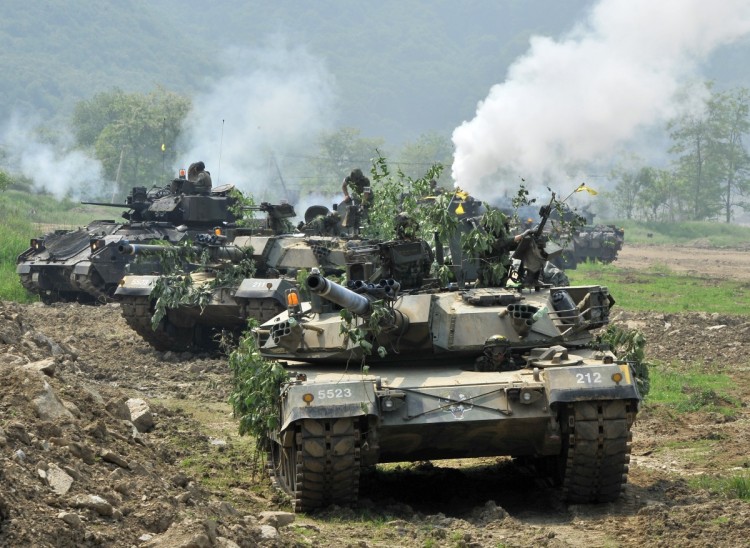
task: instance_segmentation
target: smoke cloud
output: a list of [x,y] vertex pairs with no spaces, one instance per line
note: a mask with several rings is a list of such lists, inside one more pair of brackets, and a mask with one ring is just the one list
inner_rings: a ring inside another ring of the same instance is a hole
[[501,180],[515,188],[522,177],[528,186],[550,184],[565,192],[583,181],[567,181],[581,168],[613,161],[619,147],[635,147],[637,140],[675,114],[673,98],[682,85],[697,78],[701,63],[716,49],[745,37],[750,33],[750,3],[745,0],[658,0],[602,0],[593,6],[587,19],[559,40],[538,36],[531,38],[529,51],[510,67],[505,81],[492,87],[487,97],[478,104],[475,117],[453,131],[455,150],[452,174],[456,184],[482,197],[502,194]]
[[59,199],[66,197],[73,199],[85,199],[97,195],[103,184],[103,169],[98,160],[83,152],[72,148],[74,140],[71,135],[64,133],[55,136],[54,140],[42,141],[35,131],[36,123],[30,119],[21,120],[20,116],[15,115],[0,132],[3,151],[6,157],[7,167],[14,173],[19,173],[33,181],[36,190],[44,190],[51,193]]
[[279,38],[267,46],[254,51],[236,50],[227,53],[226,62],[230,68],[228,75],[212,84],[208,92],[195,98],[185,131],[188,136],[178,167],[186,167],[194,161],[203,160],[211,174],[214,186],[231,183],[243,191],[252,193],[256,201],[286,199],[278,170],[284,176],[283,158],[309,154],[319,132],[334,127],[335,98],[333,78],[322,63],[300,47],[290,48]]

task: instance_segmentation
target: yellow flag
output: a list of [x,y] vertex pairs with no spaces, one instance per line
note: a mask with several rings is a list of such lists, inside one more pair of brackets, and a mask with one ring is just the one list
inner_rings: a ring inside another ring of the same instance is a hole
[[574,191],[576,192],[580,192],[584,191],[587,192],[591,195],[597,195],[598,193],[597,191],[587,186],[586,185],[585,183],[581,183],[581,185]]
[[465,213],[461,203],[459,203],[455,211],[456,214],[460,215]]
[[161,145],[161,149],[163,153],[166,149],[166,145],[164,143]]

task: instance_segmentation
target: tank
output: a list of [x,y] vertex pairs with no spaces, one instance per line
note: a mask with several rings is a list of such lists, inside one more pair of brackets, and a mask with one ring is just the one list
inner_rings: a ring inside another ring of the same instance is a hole
[[237,201],[229,195],[234,185],[225,185],[215,188],[208,194],[197,194],[187,179],[177,178],[167,187],[148,190],[144,187],[134,187],[123,204],[87,202],[82,203],[127,209],[121,214],[125,221],[97,220],[84,227],[73,230],[58,230],[32,240],[29,248],[18,256],[16,269],[22,284],[30,293],[39,295],[42,302],[73,301],[88,303],[105,302],[110,300],[130,261],[130,256],[119,253],[117,248],[121,241],[138,242],[161,241],[175,243],[219,225],[237,220],[231,206]]
[[[641,401],[631,364],[617,360],[610,350],[594,343],[593,331],[608,324],[614,300],[605,286],[555,287],[542,283],[537,234],[528,234],[515,253],[517,273],[512,277],[523,282],[516,288],[437,287],[430,279],[409,290],[392,278],[369,284],[351,278],[345,286],[315,272],[305,282],[316,299],[292,307],[254,330],[261,356],[284,365],[289,375],[279,388],[279,425],[268,434],[269,470],[276,485],[291,497],[295,511],[310,511],[330,504],[345,505],[358,501],[361,471],[380,463],[499,456],[521,457],[535,464],[539,475],[551,474],[572,504],[616,501],[626,483],[632,427]],[[342,314],[353,319],[342,327]]]
[[566,269],[575,269],[580,262],[601,262],[607,264],[616,260],[619,252],[622,248],[624,243],[624,229],[613,225],[596,224],[577,227],[570,233],[557,236],[563,247],[562,253],[556,263],[560,267]]
[[[249,318],[264,322],[286,309],[286,290],[296,287],[297,271],[316,269],[330,275],[344,274],[348,253],[368,255],[362,247],[363,241],[357,239],[312,235],[303,233],[277,234],[254,227],[228,229],[221,237],[206,235],[196,240],[196,245],[188,247],[174,247],[182,253],[207,253],[210,263],[199,271],[190,272],[190,267],[186,264],[186,271],[194,286],[206,288],[210,298],[201,305],[182,305],[166,309],[164,316],[154,325],[153,318],[156,311],[156,298],[153,293],[161,274],[147,272],[149,260],[145,269],[136,264],[132,265],[139,273],[125,275],[115,293],[115,299],[120,302],[123,315],[130,326],[156,350],[187,351],[212,351],[217,350],[222,333],[237,336],[245,329]],[[256,272],[252,278],[233,279],[225,283],[218,281],[222,271],[228,271],[246,258],[252,258]],[[157,256],[164,251],[164,246],[134,245],[124,241],[119,247],[120,252],[127,255]],[[377,269],[379,257],[362,258],[362,271]]]

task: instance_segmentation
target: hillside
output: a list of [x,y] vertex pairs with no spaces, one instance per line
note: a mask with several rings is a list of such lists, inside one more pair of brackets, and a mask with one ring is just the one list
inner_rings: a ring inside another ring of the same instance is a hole
[[228,48],[265,48],[273,36],[283,36],[290,47],[303,47],[323,61],[338,83],[341,125],[361,128],[367,133],[399,140],[432,130],[448,132],[469,115],[491,86],[502,79],[509,63],[527,48],[529,35],[536,33],[555,35],[570,27],[590,0],[537,1],[532,9],[520,1],[489,2],[481,0],[458,4],[449,1],[404,3],[391,0],[374,4],[353,4],[334,1],[306,3],[219,0],[207,8],[203,2],[168,0],[131,0],[104,4],[88,0],[72,3],[56,0],[42,4],[7,0],[0,23],[0,41],[3,45],[0,69],[15,76],[0,83],[0,120],[6,120],[13,111],[61,119],[76,102],[116,86],[126,91],[148,91],[158,84],[184,93],[194,93],[225,73]]

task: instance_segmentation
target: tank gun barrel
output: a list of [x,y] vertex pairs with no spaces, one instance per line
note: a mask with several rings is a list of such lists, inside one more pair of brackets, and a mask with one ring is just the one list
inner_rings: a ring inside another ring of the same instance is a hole
[[182,246],[166,245],[140,244],[132,244],[126,241],[122,241],[118,246],[118,252],[125,255],[134,255],[157,254],[169,250],[173,250],[182,256],[191,253],[200,253],[207,250],[211,259],[216,260],[226,260],[232,262],[240,262],[246,255],[244,248],[232,245],[218,246]]
[[272,204],[268,202],[263,202],[258,205],[244,206],[240,209],[244,211],[261,211],[266,213],[273,218],[282,219],[290,218],[296,216],[296,213],[292,205],[287,203],[277,204]]
[[[89,205],[109,207],[113,207],[131,209],[136,209],[137,204],[110,203],[106,202],[97,202],[81,201],[80,203],[83,205]],[[144,204],[147,206],[149,204]]]
[[201,248],[197,246],[189,246],[189,247],[169,245],[137,244],[132,244],[126,241],[122,241],[118,246],[118,252],[125,255],[153,254],[175,249],[178,253],[200,252]]
[[307,279],[306,283],[310,291],[348,310],[354,314],[365,317],[369,315],[372,311],[371,301],[366,297],[356,293],[318,274],[311,274]]

